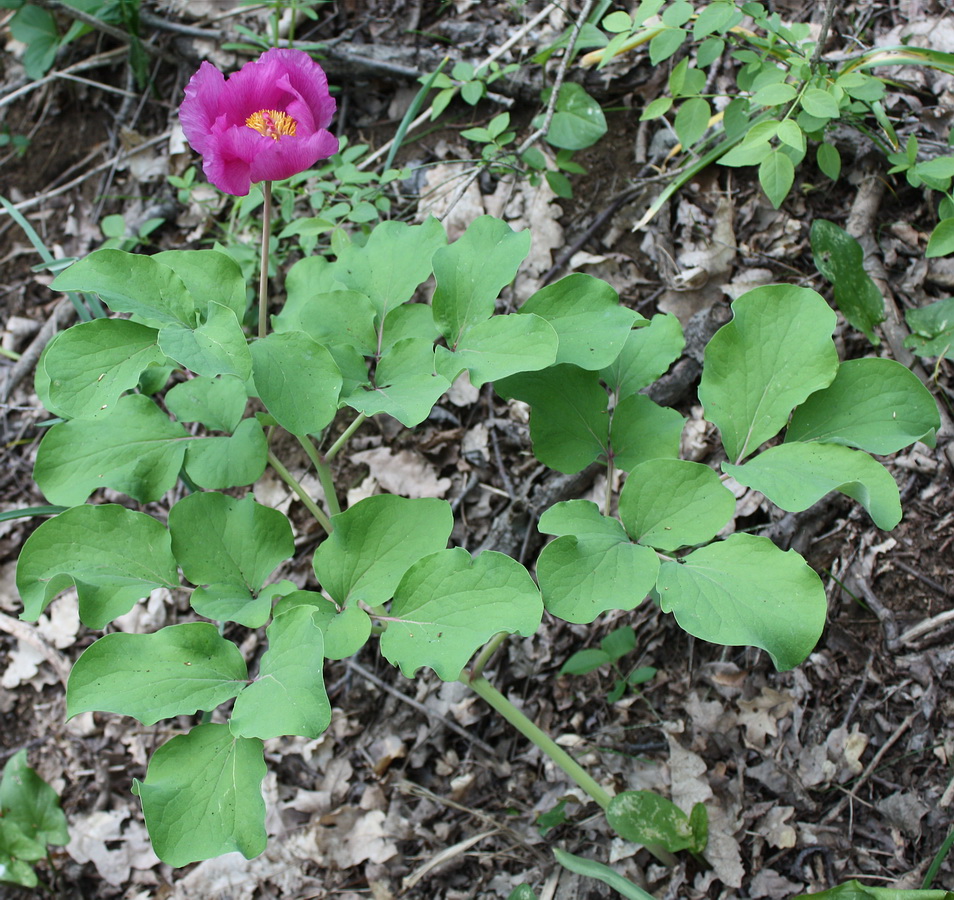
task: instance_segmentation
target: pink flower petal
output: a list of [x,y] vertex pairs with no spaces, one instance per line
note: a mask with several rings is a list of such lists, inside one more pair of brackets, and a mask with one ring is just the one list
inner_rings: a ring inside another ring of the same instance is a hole
[[189,144],[200,154],[205,154],[211,129],[219,113],[220,99],[226,85],[225,79],[222,73],[208,62],[203,62],[184,90],[186,97],[180,107],[179,113],[183,131]]

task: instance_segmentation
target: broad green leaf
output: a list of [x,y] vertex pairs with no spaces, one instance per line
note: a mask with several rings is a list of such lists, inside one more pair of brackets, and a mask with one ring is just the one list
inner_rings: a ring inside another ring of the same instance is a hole
[[108,487],[126,494],[143,503],[156,501],[175,484],[183,459],[188,434],[180,424],[172,422],[153,401],[143,395],[129,394],[119,398],[111,414],[95,420],[74,420],[53,426],[41,441],[35,464],[34,477],[40,489],[51,503],[67,506],[80,505],[97,488]]
[[357,605],[348,606],[339,611],[336,605],[319,593],[301,590],[293,592],[283,597],[275,606],[274,613],[276,617],[293,608],[306,607],[310,610],[314,622],[322,631],[324,638],[324,657],[336,661],[353,655],[364,646],[371,634],[371,620],[367,613]]
[[283,428],[296,435],[305,435],[319,432],[332,421],[337,410],[338,398],[342,385],[341,372],[327,349],[301,332],[273,333],[251,345],[255,388],[268,411]]
[[874,332],[874,327],[885,319],[885,304],[881,292],[864,269],[864,252],[858,241],[832,222],[822,219],[815,219],[811,226],[811,242],[815,266],[826,279],[834,285],[834,301],[849,323],[864,332],[873,345],[878,346],[881,342]]
[[166,358],[157,345],[157,331],[129,320],[101,318],[75,325],[59,335],[44,355],[43,362],[49,381],[49,398],[54,412],[68,418],[96,418],[111,410],[122,394],[137,387],[141,373],[150,366],[162,364]]
[[920,308],[905,310],[905,318],[912,333],[905,341],[905,345],[921,356],[932,356],[943,357],[954,360],[954,298],[947,298]]
[[835,314],[818,294],[811,290],[788,285],[772,285],[751,290],[731,304],[735,316],[713,336],[706,348],[699,397],[704,406],[706,418],[718,426],[730,461],[739,462],[780,431],[787,422],[791,411],[811,394],[831,383],[838,369],[837,351],[831,338],[836,322]]
[[384,321],[383,333],[381,337],[381,352],[385,354],[400,341],[409,338],[416,338],[432,343],[440,337],[440,331],[435,323],[431,307],[427,304],[419,303],[408,303],[391,310]]
[[601,667],[609,664],[613,661],[603,649],[589,648],[575,653],[561,666],[560,674],[583,675],[595,671]]
[[507,900],[537,900],[537,896],[530,885],[526,883],[517,886],[508,896]]
[[[30,3],[23,3],[9,22],[10,31],[13,37],[24,45],[25,51],[21,60],[28,78],[32,81],[37,81],[45,76],[55,61],[56,55],[61,45],[61,39],[56,25],[56,21],[48,11]],[[29,886],[37,885],[36,879],[34,875]]]
[[659,406],[644,394],[631,394],[619,402],[612,412],[610,431],[610,444],[615,464],[621,470],[630,471],[642,462],[658,458],[678,458],[681,438],[686,419],[675,409]]
[[613,797],[606,813],[609,824],[620,837],[637,844],[660,846],[673,853],[686,849],[702,854],[706,846],[696,846],[695,837],[690,826],[689,817],[671,801],[651,791],[625,791]]
[[175,385],[165,394],[165,403],[168,410],[182,423],[197,422],[213,430],[232,433],[241,421],[247,402],[247,396],[244,384],[237,378],[228,376],[214,377],[199,376]]
[[433,316],[452,351],[467,328],[489,318],[493,314],[496,300],[502,288],[512,281],[520,264],[530,251],[530,231],[514,232],[504,221],[488,216],[480,216],[457,241],[436,251],[433,256],[433,267],[437,285],[432,301]]
[[279,511],[259,504],[249,495],[242,500],[217,492],[198,492],[187,496],[174,505],[169,513],[169,529],[171,533],[173,553],[185,577],[194,585],[221,584],[240,585],[253,592],[260,590],[268,576],[280,563],[294,555],[294,541],[289,520]]
[[519,314],[533,314],[547,320],[558,336],[559,342],[555,363],[570,363],[587,370],[599,370],[611,365],[617,359],[629,335],[634,322],[642,318],[636,313],[621,305],[616,291],[605,281],[580,273],[574,273],[538,291],[527,300],[519,310]]
[[741,14],[732,0],[715,0],[701,7],[693,27],[693,36],[696,41],[714,32],[723,33],[741,20]]
[[111,504],[76,506],[43,523],[32,533],[23,546],[17,565],[16,584],[24,605],[23,618],[35,622],[53,598],[68,587],[76,586],[81,620],[90,628],[101,629],[115,618],[128,612],[137,601],[146,597],[156,587],[177,588],[179,584],[176,562],[172,555],[169,532],[151,516]]
[[196,304],[181,278],[171,269],[151,257],[118,250],[103,249],[95,251],[70,266],[56,277],[51,285],[52,290],[88,292],[98,294],[106,305],[115,312],[124,312],[136,314],[148,325],[158,327],[173,324],[195,327],[196,321]]
[[243,585],[227,582],[196,587],[190,597],[190,604],[195,612],[201,616],[219,622],[235,622],[249,628],[259,628],[267,622],[271,613],[271,600],[264,589],[257,597]]
[[436,370],[435,350],[432,339],[411,337],[400,340],[384,353],[375,369],[375,386],[362,386],[342,398],[348,406],[369,416],[379,413],[391,415],[407,427],[412,427],[424,421],[441,395],[450,387],[451,381]]
[[352,345],[365,355],[374,355],[377,349],[377,343],[374,325],[376,310],[369,297],[354,291],[334,291],[313,295],[295,311],[284,309],[281,314],[273,318],[274,330],[278,332],[301,331],[318,343],[333,345],[343,343]]
[[819,145],[816,152],[816,159],[819,168],[825,176],[834,181],[838,179],[841,169],[841,159],[840,154],[836,147],[832,144],[822,142]]
[[245,381],[252,372],[252,362],[246,337],[233,309],[215,302],[210,302],[202,317],[202,321],[195,328],[177,323],[166,325],[159,331],[159,346],[164,354],[195,373],[206,376],[233,375]]
[[210,723],[193,728],[188,734],[176,736],[159,748],[150,760],[145,781],[135,781],[133,790],[141,799],[145,821],[154,850],[162,861],[176,868],[238,850],[248,859],[260,854],[266,847],[265,808],[260,786],[267,772],[261,740],[233,737],[227,725]]
[[531,404],[530,430],[534,454],[543,463],[559,471],[569,473],[581,471],[607,450],[608,434],[607,395],[599,383],[598,375],[571,365],[558,365],[538,373],[521,373],[495,383],[495,390],[505,399],[515,398]]
[[0,816],[5,822],[14,824],[29,838],[43,845],[66,845],[70,841],[66,817],[60,806],[59,798],[54,789],[41,778],[28,764],[26,750],[20,750],[7,760],[0,783]]
[[684,29],[667,27],[663,29],[650,40],[649,49],[651,64],[655,67],[673,55],[682,45],[689,35]]
[[184,463],[186,472],[196,485],[208,489],[222,489],[231,487],[251,485],[261,477],[267,465],[267,441],[261,425],[256,418],[249,418],[241,421],[232,436],[198,438],[188,444]]
[[676,27],[686,24],[694,15],[695,11],[691,3],[686,0],[672,0],[663,11],[661,15],[661,20],[665,25]]
[[677,459],[656,459],[638,465],[630,473],[619,496],[619,514],[628,534],[635,541],[665,551],[702,543],[712,539],[729,520],[735,511],[735,497],[721,482],[717,473],[703,464]]
[[508,556],[490,550],[474,558],[462,547],[440,551],[417,561],[405,574],[397,588],[380,645],[382,654],[409,678],[422,666],[431,667],[444,682],[456,680],[473,653],[496,633],[503,632],[532,636],[541,622],[543,607],[539,591],[525,568]]
[[681,144],[685,148],[691,148],[699,141],[708,128],[711,111],[708,101],[700,97],[692,97],[681,104],[674,121],[674,128]]
[[603,516],[595,502],[581,500],[559,501],[541,515],[538,524],[538,529],[541,533],[555,535],[575,535],[581,537],[607,537],[619,540],[628,540],[625,530],[615,518]]
[[809,88],[803,93],[800,101],[802,108],[812,116],[819,119],[831,119],[838,118],[840,114],[838,102],[830,92],[819,88]]
[[787,119],[779,123],[778,132],[778,137],[781,142],[793,148],[803,154],[806,152],[806,139],[803,131],[795,121]]
[[893,360],[874,358],[847,360],[839,366],[835,379],[828,387],[814,393],[795,410],[785,437],[786,442],[813,441],[850,446],[880,455],[896,452],[918,440],[930,440],[940,423],[936,400],[908,368]]
[[556,358],[559,339],[553,327],[544,319],[535,315],[496,315],[466,329],[452,354],[444,348],[438,348],[438,367],[449,382],[465,367],[469,370],[471,383],[478,388],[487,382],[503,378],[519,372],[540,370],[552,364]]
[[792,84],[784,82],[776,82],[764,86],[755,92],[751,98],[751,102],[760,106],[772,107],[788,103],[796,97],[797,91]]
[[667,95],[653,99],[644,109],[640,117],[640,121],[646,121],[659,118],[667,113],[671,108],[673,104],[673,99]]
[[216,627],[208,623],[192,622],[163,628],[151,634],[110,633],[100,638],[87,648],[74,663],[67,685],[67,718],[89,711],[111,712],[132,717],[150,726],[161,719],[193,714],[198,710],[209,710],[236,696],[246,685],[247,673],[244,659],[235,644],[220,636]]
[[170,268],[177,274],[196,301],[197,307],[201,311],[207,303],[214,302],[232,309],[239,323],[244,319],[247,303],[247,284],[240,267],[231,256],[219,250],[169,250],[153,254],[151,258]]
[[370,606],[376,606],[389,600],[405,572],[417,560],[445,547],[453,526],[453,515],[446,501],[435,499],[409,499],[393,495],[377,495],[365,499],[332,519],[334,531],[315,551],[314,570],[323,588],[340,606],[353,605],[360,600]]
[[827,604],[824,588],[819,577],[795,551],[782,552],[767,538],[738,533],[725,540],[700,548],[679,561],[663,561],[656,587],[663,611],[673,613],[680,627],[694,636],[713,643],[734,646],[752,645],[766,650],[778,670],[788,670],[804,660],[820,638],[825,623]]
[[582,150],[595,144],[607,131],[606,120],[599,103],[588,94],[581,85],[566,80],[561,86],[554,113],[546,138],[547,142],[556,147],[569,150]]
[[41,843],[32,839],[13,821],[0,816],[0,884],[7,883],[18,884],[27,887],[35,887],[38,883],[37,877],[29,863],[42,859],[46,856],[46,847]]
[[942,219],[933,230],[930,236],[926,250],[924,255],[929,258],[945,256],[954,253],[954,218]]
[[622,350],[614,363],[601,372],[601,377],[620,400],[638,392],[658,379],[681,354],[685,344],[682,328],[678,319],[673,314],[656,314],[646,327],[633,329],[627,337]]
[[[741,167],[759,165],[765,161],[771,154],[779,152],[773,150],[768,138],[752,139],[751,132],[745,139],[719,158],[719,164],[731,167]],[[773,133],[777,128],[777,123],[771,119]]]
[[766,195],[775,208],[778,209],[790,190],[794,181],[794,166],[792,161],[782,150],[773,150],[761,161],[759,169],[759,181]]
[[322,671],[324,657],[322,631],[313,620],[313,610],[306,606],[297,606],[276,617],[266,630],[268,647],[261,660],[258,676],[236,699],[229,725],[233,734],[240,737],[257,737],[263,739],[294,735],[315,739],[327,729],[331,719],[331,707],[325,690]]
[[723,469],[741,484],[759,491],[781,508],[793,512],[804,510],[832,491],[839,491],[861,503],[868,510],[877,527],[890,531],[901,519],[900,493],[893,477],[883,466],[866,453],[835,444],[813,443],[786,443],[768,449],[739,467],[723,462]]
[[546,609],[553,615],[572,623],[590,623],[605,611],[614,609],[631,610],[641,603],[654,586],[659,568],[658,556],[651,548],[632,544],[623,532],[619,537],[566,534],[547,544],[538,558],[536,572]]

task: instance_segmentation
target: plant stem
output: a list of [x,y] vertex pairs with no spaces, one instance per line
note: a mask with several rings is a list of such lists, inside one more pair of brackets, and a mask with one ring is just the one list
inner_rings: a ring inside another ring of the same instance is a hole
[[567,752],[517,708],[482,676],[462,680],[521,733],[541,750],[557,765],[582,789],[606,811],[610,803],[611,795],[590,776]]
[[367,418],[366,414],[360,413],[350,425],[345,430],[342,434],[332,445],[324,456],[325,462],[330,463],[340,451],[344,445],[363,423]]
[[296,494],[305,506],[329,535],[331,534],[333,529],[329,518],[317,505],[302,487],[301,485],[275,455],[272,451],[268,451],[268,461],[279,476]]
[[483,648],[478,655],[470,671],[470,678],[474,679],[482,676],[483,671],[493,655],[506,640],[509,636],[507,632],[500,632],[493,637]]
[[947,836],[937,852],[924,877],[922,884],[922,889],[926,889],[930,888],[944,860],[954,843],[954,827],[953,825]]
[[327,458],[321,457],[310,438],[296,436],[299,442],[315,467],[324,492],[327,505],[331,516],[338,515],[342,511],[335,492],[335,488]]
[[259,286],[259,311],[258,334],[259,339],[266,337],[267,332],[268,296],[268,265],[270,241],[271,213],[272,185],[270,181],[263,181],[263,195],[264,199],[263,214],[262,243]]

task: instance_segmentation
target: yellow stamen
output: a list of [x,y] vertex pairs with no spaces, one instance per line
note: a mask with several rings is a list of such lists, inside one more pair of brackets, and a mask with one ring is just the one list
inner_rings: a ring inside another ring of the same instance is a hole
[[264,109],[251,114],[246,120],[245,124],[261,134],[277,141],[280,137],[285,136],[295,135],[297,126],[296,120],[286,113],[281,111]]

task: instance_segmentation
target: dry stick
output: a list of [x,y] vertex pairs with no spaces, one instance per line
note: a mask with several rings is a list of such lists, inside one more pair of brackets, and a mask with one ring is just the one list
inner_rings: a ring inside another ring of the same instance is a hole
[[[846,232],[860,242],[864,252],[864,269],[874,281],[884,297],[887,309],[887,317],[882,326],[886,338],[895,360],[910,368],[930,391],[932,384],[930,376],[908,348],[903,345],[908,332],[889,284],[873,229],[885,187],[883,176],[876,172],[869,172],[863,177],[846,223]],[[938,432],[938,445],[942,447],[949,466],[954,467],[954,428],[954,423],[943,404],[938,404],[941,426]]]
[[[576,41],[584,23],[589,15],[594,0],[587,0],[575,22],[566,50],[561,59],[549,100],[542,126],[530,135],[515,151],[518,157],[528,149],[539,139],[547,134],[551,125],[560,91]],[[447,217],[479,175],[481,170],[479,165],[462,184],[446,209],[438,218],[442,221]]]
[[92,57],[88,59],[70,66],[62,70],[51,72],[36,81],[30,82],[0,98],[0,107],[6,106],[37,88],[42,86],[60,77],[110,64],[120,58],[125,57],[128,52],[126,48],[118,48]]
[[823,21],[820,30],[818,38],[810,63],[810,68],[814,71],[821,57],[828,35],[830,31],[836,8],[839,5],[838,0],[827,0],[825,8]]
[[[505,42],[488,56],[475,70],[479,70],[487,66],[505,53],[550,14],[559,5],[555,2],[551,2],[535,16],[519,29]],[[393,143],[393,138],[369,156],[356,167],[360,170],[365,169],[378,159],[388,153]],[[430,116],[433,109],[433,104],[410,123],[406,132],[413,130],[426,122]]]

